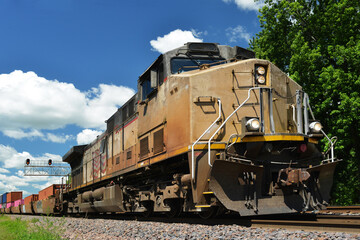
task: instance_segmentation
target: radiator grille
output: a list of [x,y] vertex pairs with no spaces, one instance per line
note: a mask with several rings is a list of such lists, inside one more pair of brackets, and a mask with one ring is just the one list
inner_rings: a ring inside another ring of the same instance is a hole
[[146,137],[141,140],[140,141],[140,157],[142,157],[146,156],[149,152],[149,150],[148,137]]
[[154,133],[153,138],[154,136],[154,154],[161,152],[164,150],[164,136],[163,132],[164,133],[163,129],[162,129],[158,130],[158,131]]

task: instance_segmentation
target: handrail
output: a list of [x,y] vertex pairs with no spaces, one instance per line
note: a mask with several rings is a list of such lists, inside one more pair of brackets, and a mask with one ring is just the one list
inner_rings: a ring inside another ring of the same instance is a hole
[[[323,130],[322,128],[321,130],[322,134],[326,137],[330,145],[331,155],[331,162],[334,162],[334,146],[337,140],[337,137],[335,136],[330,139],[327,135]],[[309,101],[306,103],[308,104],[308,108],[313,119],[314,121],[315,119],[315,118],[312,110]],[[335,138],[335,141],[331,140]]]
[[247,99],[234,110],[225,120],[219,127],[211,137],[208,141],[208,163],[210,167],[212,167],[210,154],[211,146],[211,141],[214,137],[226,123],[241,107],[250,99],[251,93],[252,90],[261,89],[272,89],[268,87],[253,87],[248,90],[248,95]]
[[294,104],[291,104],[293,115],[293,120],[297,128],[296,114],[296,110]]
[[329,143],[331,146],[331,162],[334,162],[334,145],[336,141],[336,137],[335,140],[335,142],[332,141],[332,139],[335,137],[333,137],[330,139],[322,129],[321,130],[321,131],[325,137],[326,137],[329,142]]
[[195,170],[194,172],[195,167],[194,152],[194,147],[200,140],[214,125],[221,117],[222,111],[221,99],[219,98],[218,97],[219,111],[219,115],[217,119],[206,129],[203,133],[194,143],[191,148],[192,150],[192,180],[194,180],[195,176]]

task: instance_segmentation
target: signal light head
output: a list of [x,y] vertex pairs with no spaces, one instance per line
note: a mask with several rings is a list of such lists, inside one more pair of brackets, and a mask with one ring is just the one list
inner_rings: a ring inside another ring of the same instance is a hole
[[30,159],[26,159],[26,165],[29,165],[30,163]]
[[50,159],[49,158],[48,163],[49,166],[52,165],[52,160]]

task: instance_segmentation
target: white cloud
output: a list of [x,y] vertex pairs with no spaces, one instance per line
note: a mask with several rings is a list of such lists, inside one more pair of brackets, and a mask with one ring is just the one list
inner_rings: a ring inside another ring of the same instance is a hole
[[249,42],[250,38],[250,35],[247,31],[246,33],[246,29],[240,25],[239,25],[235,27],[234,28],[230,27],[226,29],[226,35],[228,38],[230,42],[237,42],[241,40],[246,40],[244,41]]
[[203,40],[196,37],[202,33],[197,33],[193,30],[191,31],[176,29],[167,34],[162,37],[157,37],[157,39],[155,40],[151,40],[150,43],[154,50],[155,50],[161,53],[165,53],[166,52],[182,46],[186,43],[189,42],[202,42]]
[[71,135],[56,135],[52,133],[47,133],[46,136],[47,137],[43,139],[46,141],[49,141],[57,143],[64,143],[68,140],[73,139],[73,136]]
[[0,173],[10,173],[7,169],[1,168],[0,169]]
[[26,131],[26,132],[20,129],[10,130],[12,129],[7,129],[3,130],[4,135],[5,135],[12,138],[16,139],[29,138],[29,139],[37,137],[43,137],[44,135],[40,131],[35,129],[30,129],[32,130]]
[[255,2],[254,0],[222,0],[226,3],[230,3],[234,2],[238,7],[239,8],[245,10],[252,10],[257,11],[264,6],[264,2],[265,1],[261,0]]
[[44,160],[51,159],[55,161],[62,161],[62,157],[58,155],[47,153],[46,153],[41,156],[35,156],[37,157],[32,156],[29,152],[17,152],[14,148],[0,144],[0,163],[2,163],[2,167],[5,168],[16,168],[20,169],[24,167],[25,161],[26,159],[37,160]]
[[0,130],[7,136],[18,139],[25,138],[39,138],[46,141],[63,142],[73,137],[68,135],[55,135],[52,133],[44,133],[40,130],[49,130],[58,129],[70,124],[74,124],[84,128],[97,128],[104,129],[105,125],[104,121],[112,114],[136,92],[132,89],[120,86],[101,84],[96,88],[93,88],[89,91],[83,92],[75,88],[73,84],[50,80],[38,76],[33,72],[24,72],[17,70],[9,74],[0,74]]
[[58,135],[51,133],[47,133],[45,134],[40,131],[36,129],[30,129],[29,131],[25,131],[21,129],[17,129],[13,130],[9,129],[5,129],[4,131],[3,129],[3,134],[9,137],[16,139],[21,139],[26,138],[31,140],[37,138],[39,138],[43,140],[49,142],[47,141],[58,143],[64,143],[68,140],[73,139],[73,135]]
[[92,141],[96,139],[96,137],[102,133],[103,132],[89,129],[85,129],[77,135],[77,142],[79,145],[91,143]]

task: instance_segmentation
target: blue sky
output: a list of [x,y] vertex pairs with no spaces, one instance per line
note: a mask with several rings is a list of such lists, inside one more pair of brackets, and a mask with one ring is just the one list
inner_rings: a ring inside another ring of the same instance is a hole
[[257,16],[261,2],[255,3],[251,0],[183,0],[179,1],[159,0],[138,0],[130,1],[108,0],[0,0],[0,186],[0,194],[6,191],[24,191],[24,196],[37,192],[48,185],[59,182],[59,177],[23,177],[23,166],[26,158],[41,160],[52,159],[60,162],[62,157],[73,145],[86,144],[92,140],[105,129],[104,121],[110,117],[124,102],[136,92],[137,78],[162,52],[178,47],[189,41],[216,42],[225,45],[248,47],[248,42],[260,29]]

